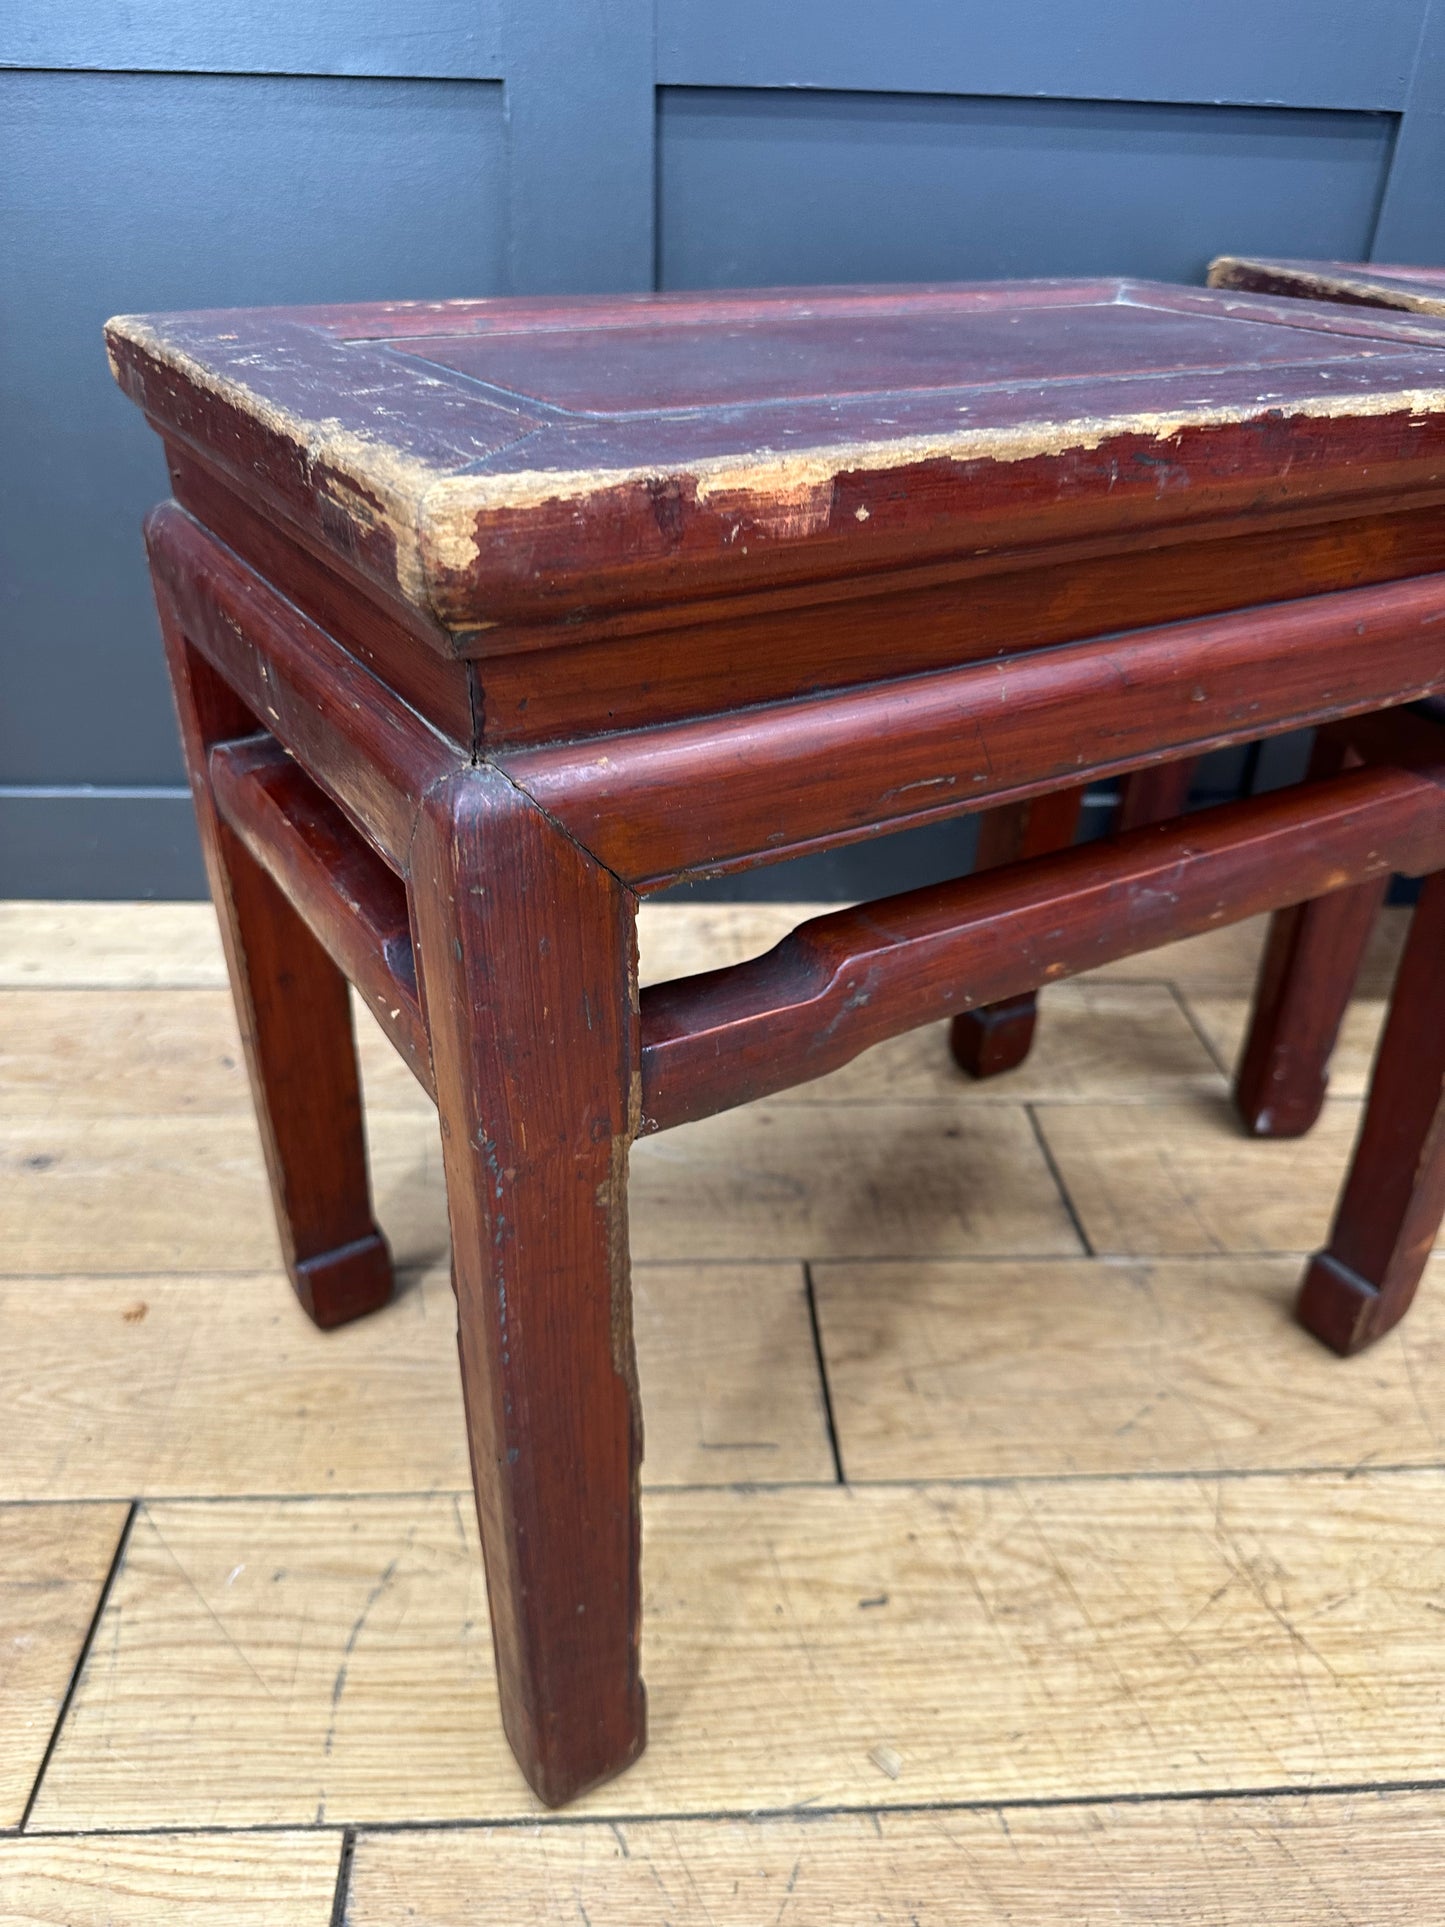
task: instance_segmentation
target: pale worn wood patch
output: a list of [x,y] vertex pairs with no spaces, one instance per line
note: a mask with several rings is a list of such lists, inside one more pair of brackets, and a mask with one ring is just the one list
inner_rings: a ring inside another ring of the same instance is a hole
[[0,1927],[329,1927],[340,1854],[339,1834],[316,1830],[257,1836],[241,1835],[17,1839],[0,1843]]
[[158,1113],[240,1115],[249,1114],[251,1098],[229,991],[217,989],[46,990],[0,990],[0,1115],[10,1118],[133,1116]]
[[740,962],[772,948],[802,922],[841,906],[808,902],[672,903],[647,899],[638,911],[639,981],[646,985]]
[[[0,1171],[5,1175],[0,1204],[0,1265],[7,1274],[275,1269],[279,1251],[254,1121],[247,1112],[226,1116],[157,1113],[126,1117],[56,1117],[0,1121]],[[445,1260],[447,1235],[438,1128],[434,1114],[374,1113],[367,1119],[377,1210],[400,1265],[419,1267]]]
[[1036,1115],[1093,1249],[1109,1255],[1138,1256],[1312,1251],[1324,1242],[1359,1124],[1360,1104],[1344,1099],[1331,1099],[1310,1134],[1299,1140],[1273,1142],[1248,1139],[1224,1101],[1201,1099],[1191,1103],[1039,1105]]
[[247,1119],[156,1115],[128,1118],[51,1118],[0,1121],[0,1261],[11,1274],[38,1272],[189,1270],[213,1266],[247,1270],[277,1266],[279,1255],[254,1125]]
[[128,1506],[67,1504],[52,1506],[0,1506],[0,1828],[17,1826],[23,1815],[125,1525]]
[[[1383,998],[1371,997],[1358,999],[1347,1010],[1329,1068],[1329,1092],[1336,1097],[1359,1098],[1365,1094],[1387,1006]],[[1233,1066],[1239,1057],[1248,1025],[1250,1006],[1248,998],[1192,994],[1188,998],[1189,1008],[1224,1063]]]
[[402,1919],[423,1927],[473,1927],[479,1920],[586,1921],[593,1927],[811,1927],[863,1921],[882,1927],[983,1927],[1004,1921],[1062,1927],[1105,1922],[1146,1927],[1311,1927],[1419,1927],[1423,1896],[1434,1888],[1445,1844],[1445,1799],[1438,1793],[1340,1795],[984,1811],[853,1813],[792,1817],[361,1834],[353,1865],[346,1927],[389,1927]]
[[[118,989],[0,990],[0,1117],[29,1118],[187,1114],[250,1117],[252,1101],[230,990],[126,986]],[[376,1109],[432,1117],[432,1103],[361,1001],[353,993],[353,1009],[367,1105]]]
[[162,985],[181,987],[225,986],[227,977],[215,914],[209,902],[192,903],[0,901],[0,986],[103,987]]
[[1022,1252],[1044,1255],[1078,1252],[1078,1242],[1024,1110],[1004,1103],[775,1104],[766,1101],[639,1141],[632,1150],[630,1210],[634,1256],[648,1259],[919,1256]]
[[803,1275],[796,1265],[645,1265],[633,1268],[634,1323],[644,1420],[643,1485],[720,1485],[732,1482],[831,1481],[835,1472]]
[[[654,1494],[646,1503],[645,1633],[652,1744],[639,1765],[572,1811],[603,1815],[1086,1797],[1421,1781],[1441,1775],[1445,1671],[1445,1471],[900,1488],[806,1488]],[[158,1504],[141,1520],[39,1798],[37,1827],[266,1824],[521,1815],[536,1811],[500,1737],[475,1530],[460,1499]]]
[[[455,1303],[445,1271],[404,1278],[399,1297],[381,1313],[322,1334],[304,1316],[282,1274],[26,1278],[0,1284],[0,1405],[11,1417],[7,1447],[0,1459],[0,1498],[471,1490],[455,1343]],[[793,1265],[638,1267],[634,1314],[646,1432],[645,1480],[649,1485],[832,1479],[833,1466],[801,1272]]]
[[[0,986],[224,986],[226,978],[214,913],[208,903],[13,902],[0,904]],[[835,903],[675,903],[649,899],[638,911],[642,982],[652,982],[736,962],[765,951],[803,921],[841,907]],[[1261,916],[1089,972],[1091,978],[1174,981],[1190,987],[1249,986],[1268,919]],[[1361,994],[1380,995],[1386,992],[1410,913],[1393,906],[1382,914],[1361,979]]]
[[1303,1265],[1298,1258],[1213,1258],[1145,1263],[1082,1261],[816,1266],[818,1313],[844,1470],[851,1480],[1223,1471],[1440,1462],[1445,1450],[1445,1266],[1437,1261],[1409,1317],[1363,1359],[1343,1363],[1295,1324],[1290,1312]]

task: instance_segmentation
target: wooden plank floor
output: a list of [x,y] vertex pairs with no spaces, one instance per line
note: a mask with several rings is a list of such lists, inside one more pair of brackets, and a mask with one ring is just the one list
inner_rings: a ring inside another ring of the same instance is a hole
[[[841,1922],[1413,1923],[1433,1916],[1445,1821],[1445,1258],[1404,1326],[1349,1365],[1326,1355],[1288,1317],[1302,1254],[1321,1236],[1352,1136],[1402,920],[1392,912],[1368,960],[1319,1129],[1299,1145],[1248,1144],[1229,1121],[1224,1072],[1242,1032],[1259,926],[1216,933],[1051,990],[1030,1064],[977,1089],[951,1070],[938,1028],[895,1041],[811,1087],[647,1142],[633,1158],[637,1323],[645,1413],[645,1633],[653,1744],[639,1767],[559,1817],[536,1807],[502,1744],[461,1424],[436,1123],[418,1088],[363,1019],[372,1154],[380,1209],[405,1269],[393,1307],[323,1338],[297,1312],[281,1274],[211,913],[201,906],[0,905],[0,1402],[0,1923],[237,1923],[237,1927],[564,1922],[621,1927]],[[653,979],[751,954],[792,926],[798,906],[653,907],[645,913],[644,966]]]

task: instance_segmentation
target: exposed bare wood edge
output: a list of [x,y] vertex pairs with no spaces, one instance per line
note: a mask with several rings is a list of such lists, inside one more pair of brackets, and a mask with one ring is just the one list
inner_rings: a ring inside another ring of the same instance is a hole
[[420,1007],[405,887],[357,835],[341,812],[273,739],[263,734],[214,747],[207,762],[217,809],[300,914],[340,969],[360,990],[369,1008],[424,1088],[434,1095],[430,1052]]
[[264,477],[234,472],[219,461],[214,450],[192,437],[168,427],[153,416],[146,416],[151,427],[163,435],[174,498],[200,525],[212,532],[244,562],[270,581],[278,578],[263,556],[259,561],[247,551],[247,538],[259,534],[272,550],[278,539],[302,551],[339,583],[384,616],[391,625],[436,653],[451,657],[457,638],[431,621],[426,611],[409,602],[393,585],[378,579],[297,516],[286,496],[268,489]]
[[[153,569],[171,596],[186,637],[285,747],[294,751],[374,848],[400,872],[410,845],[416,797],[466,760],[466,750],[444,736],[176,504],[167,502],[146,518],[146,533]],[[335,719],[339,691],[348,711],[344,724]]]
[[1416,875],[1445,865],[1445,768],[1417,772],[1368,767],[1064,852],[810,920],[766,955],[741,965],[657,986],[642,992],[642,1132],[655,1131],[740,1104],[834,1070],[877,1041],[963,1009],[995,1002],[1167,941],[1337,890],[1393,870]]
[[[1416,276],[1425,283],[1439,278],[1429,270],[1267,259],[1224,255],[1210,262],[1205,286],[1212,290],[1237,290],[1260,297],[1262,302],[1276,296],[1387,311],[1398,322],[1400,312],[1431,316],[1445,313],[1445,295],[1435,295],[1400,284],[1402,277]],[[1289,320],[1281,304],[1271,303],[1270,319]],[[1421,326],[1415,338],[1430,339],[1427,328]],[[1398,326],[1390,333],[1399,338]]]
[[711,873],[855,841],[885,828],[912,826],[1091,779],[1424,697],[1445,687],[1445,574],[1438,573],[1156,627],[723,716],[497,756],[499,766],[592,853],[637,890],[652,891],[686,874]]

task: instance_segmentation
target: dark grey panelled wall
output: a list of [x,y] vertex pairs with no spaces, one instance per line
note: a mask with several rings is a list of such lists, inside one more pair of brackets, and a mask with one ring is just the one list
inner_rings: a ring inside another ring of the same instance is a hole
[[[729,0],[249,0],[225,7],[172,0],[10,0],[0,22],[0,895],[195,894],[200,879],[140,554],[138,520],[165,483],[154,439],[108,383],[98,326],[113,311],[373,297],[1121,271],[1195,280],[1222,249],[1445,262],[1445,0],[1012,0],[898,0]],[[957,830],[889,858],[884,887],[956,860]],[[814,885],[869,888],[868,853],[849,853]]]

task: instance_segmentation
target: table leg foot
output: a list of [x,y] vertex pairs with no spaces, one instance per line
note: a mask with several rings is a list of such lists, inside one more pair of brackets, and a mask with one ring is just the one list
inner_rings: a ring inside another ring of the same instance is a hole
[[1025,1061],[1031,1048],[1037,1021],[1037,1001],[1035,993],[1029,993],[955,1016],[950,1027],[950,1050],[959,1068],[974,1079],[986,1079],[1014,1069]]
[[292,1282],[302,1305],[317,1325],[327,1330],[380,1308],[388,1302],[394,1285],[391,1254],[384,1236],[376,1231],[348,1245],[296,1261]]
[[1338,1352],[1357,1352],[1390,1330],[1408,1311],[1445,1213],[1445,1028],[1440,1009],[1440,960],[1445,954],[1445,874],[1432,875],[1424,885],[1401,960],[1363,1121],[1327,1248],[1315,1257],[1306,1274],[1297,1309],[1302,1323]]
[[1314,1255],[1306,1271],[1296,1303],[1296,1315],[1301,1325],[1340,1356],[1350,1356],[1366,1348],[1381,1332],[1376,1328],[1382,1303],[1379,1291],[1366,1280],[1344,1266],[1326,1251]]

